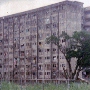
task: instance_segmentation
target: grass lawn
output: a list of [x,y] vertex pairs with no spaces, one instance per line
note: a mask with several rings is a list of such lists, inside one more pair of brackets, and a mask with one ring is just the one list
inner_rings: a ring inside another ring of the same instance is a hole
[[[0,87],[0,90],[63,90],[67,90],[67,84],[61,84],[57,85],[53,84],[43,84],[45,85],[41,84],[37,84],[25,86],[20,87],[22,86],[11,83],[3,82]],[[88,85],[85,83],[79,83],[81,84],[75,83],[71,83],[70,85],[70,89],[68,90],[90,90],[90,86],[88,83]],[[44,89],[43,88],[44,86]]]

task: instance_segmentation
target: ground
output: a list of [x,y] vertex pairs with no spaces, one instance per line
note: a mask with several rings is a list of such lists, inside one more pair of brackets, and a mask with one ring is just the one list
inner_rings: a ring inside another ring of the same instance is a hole
[[[2,82],[0,87],[1,89],[0,90],[67,90],[68,86],[69,85],[65,83],[59,84],[50,84],[52,83],[44,84],[36,84],[23,86],[21,85],[17,85],[13,83]],[[68,90],[90,90],[90,84],[82,83],[78,82],[80,83],[73,82],[75,83],[70,83],[69,88]]]

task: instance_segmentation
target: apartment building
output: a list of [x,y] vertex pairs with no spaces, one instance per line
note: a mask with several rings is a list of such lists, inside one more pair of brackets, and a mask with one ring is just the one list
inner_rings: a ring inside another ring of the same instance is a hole
[[89,31],[90,31],[90,6],[85,8],[84,9],[84,30]]
[[[5,80],[19,82],[21,79],[23,82],[38,81],[56,79],[60,80],[64,79],[63,74],[62,76],[63,71],[62,67],[64,66],[66,68],[68,67],[64,56],[58,49],[58,47],[53,44],[48,44],[45,42],[46,38],[52,35],[58,36],[64,32],[67,32],[70,36],[75,31],[81,31],[83,10],[83,3],[75,1],[65,1],[58,3],[47,6],[32,10],[3,17],[0,18],[0,79],[4,79]],[[65,42],[62,40],[61,42],[63,46],[65,46]]]

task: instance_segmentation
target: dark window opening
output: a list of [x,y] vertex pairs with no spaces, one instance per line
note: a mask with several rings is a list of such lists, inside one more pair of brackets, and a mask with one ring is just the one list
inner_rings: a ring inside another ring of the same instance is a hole
[[40,45],[43,43],[39,42],[39,46]]
[[34,72],[31,74],[36,75],[36,73]]

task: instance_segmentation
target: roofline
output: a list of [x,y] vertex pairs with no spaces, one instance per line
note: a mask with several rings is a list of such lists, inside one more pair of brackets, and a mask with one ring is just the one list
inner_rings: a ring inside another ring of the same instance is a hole
[[[43,7],[35,8],[35,9],[27,10],[27,11],[19,12],[19,13],[15,13],[15,14],[7,15],[7,16],[1,16],[0,19],[4,19],[4,18],[12,18],[12,17],[15,17],[23,14],[24,15],[24,14],[33,13],[42,10],[42,9],[48,9],[48,8],[52,8],[52,7],[58,6],[58,5],[64,5],[64,4],[73,4],[73,5],[76,5],[78,3],[78,4],[81,3],[81,4],[84,4],[82,2],[77,2],[77,1],[62,1],[62,2],[58,2],[59,3],[51,4],[51,5],[43,6]],[[75,4],[76,3],[76,4]]]

